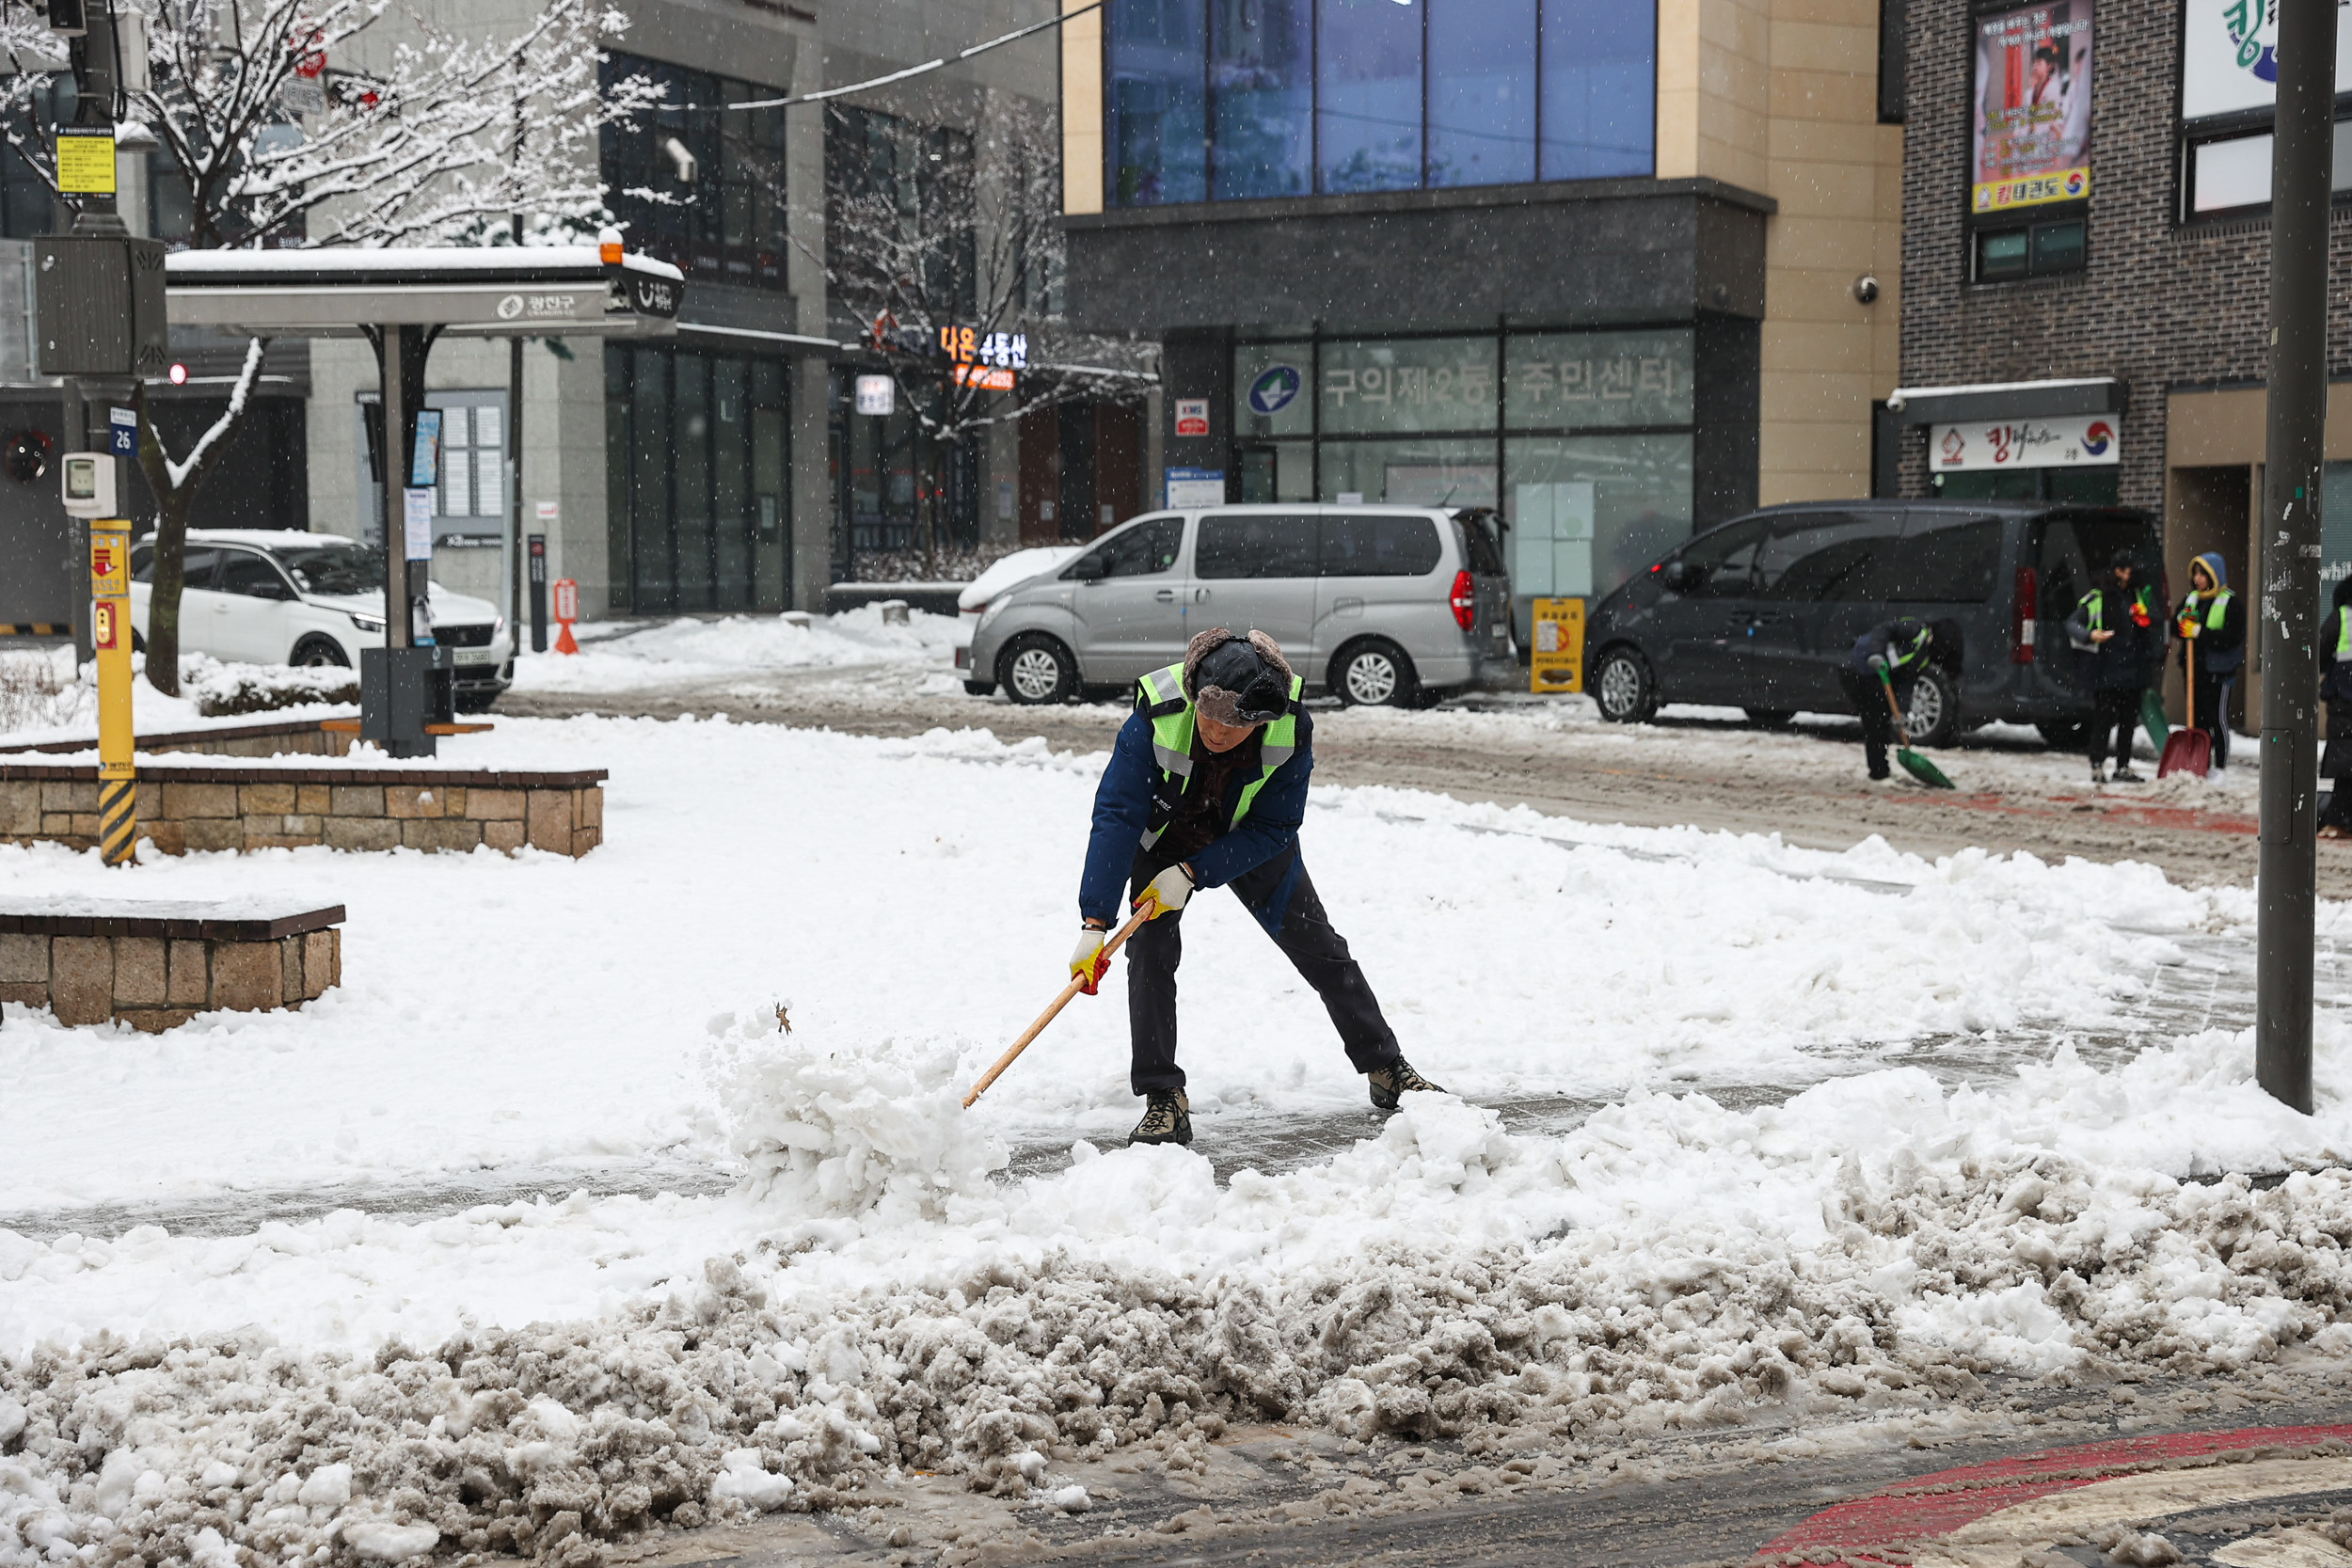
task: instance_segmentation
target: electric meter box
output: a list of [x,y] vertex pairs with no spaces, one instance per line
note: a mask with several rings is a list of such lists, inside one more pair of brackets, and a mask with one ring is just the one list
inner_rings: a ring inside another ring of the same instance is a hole
[[103,518],[120,515],[117,503],[117,461],[111,454],[101,452],[69,452],[61,461],[62,495],[65,509],[70,515],[80,518]]

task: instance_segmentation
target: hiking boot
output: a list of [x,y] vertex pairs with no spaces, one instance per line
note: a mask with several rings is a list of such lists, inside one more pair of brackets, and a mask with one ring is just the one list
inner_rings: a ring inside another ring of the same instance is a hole
[[1153,1091],[1149,1094],[1146,1112],[1131,1134],[1130,1146],[1172,1144],[1188,1146],[1192,1138],[1187,1096],[1182,1091]]
[[1447,1092],[1422,1075],[1400,1056],[1393,1064],[1366,1074],[1372,1103],[1382,1110],[1393,1110],[1399,1106],[1402,1093],[1414,1091],[1437,1093]]
[[2117,768],[2112,777],[2113,782],[2134,784],[2144,782],[2143,776],[2139,774],[2129,766],[2125,765]]
[[1886,782],[1891,776],[1891,770],[1884,765],[1869,768],[1867,776],[1871,782]]

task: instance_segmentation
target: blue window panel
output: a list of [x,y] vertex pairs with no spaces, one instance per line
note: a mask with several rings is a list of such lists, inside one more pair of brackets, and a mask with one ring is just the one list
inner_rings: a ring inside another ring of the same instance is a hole
[[1428,8],[1428,183],[1435,187],[1530,182],[1535,179],[1537,0],[1423,0]]
[[1418,187],[1422,183],[1422,7],[1391,0],[1319,0],[1317,118],[1320,187],[1327,192],[1358,192]]
[[1110,204],[1123,208],[1207,199],[1206,0],[1109,0],[1107,127]]
[[1544,0],[1542,14],[1542,138],[1539,177],[1547,181],[1649,175],[1654,167],[1656,9],[1654,0]]
[[1215,124],[1214,197],[1222,199],[1304,195],[1312,189],[1312,0],[1211,0],[1210,76]]

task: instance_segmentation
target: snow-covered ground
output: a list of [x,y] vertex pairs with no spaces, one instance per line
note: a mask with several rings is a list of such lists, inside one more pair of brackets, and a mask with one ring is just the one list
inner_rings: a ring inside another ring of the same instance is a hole
[[[2296,1117],[2257,1090],[2246,1037],[2212,1030],[2119,1055],[2037,1043],[2014,1071],[1955,1088],[1915,1062],[1926,1045],[2105,1031],[2185,948],[2250,921],[2250,894],[2178,888],[2149,868],[1963,855],[1931,864],[1871,843],[1836,856],[1721,833],[1597,827],[1391,789],[1318,790],[1304,834],[1309,863],[1416,1064],[1456,1092],[1375,1121],[1315,1001],[1229,895],[1207,894],[1187,918],[1184,1014],[1198,1149],[1130,1149],[1121,988],[1076,1004],[969,1114],[961,1093],[1062,983],[1096,758],[946,730],[903,742],[712,721],[513,721],[447,745],[452,762],[610,768],[605,844],[590,856],[192,855],[120,874],[55,847],[0,849],[11,892],[183,899],[256,892],[346,904],[345,986],[298,1014],[214,1015],[161,1037],[63,1027],[14,1005],[0,1022],[0,1564],[131,1551],[223,1565],[314,1554],[532,1549],[886,1486],[893,1468],[960,1469],[1018,1496],[1069,1455],[1149,1440],[1173,1464],[1232,1419],[1320,1422],[1355,1439],[1500,1426],[1603,1433],[1920,1402],[1982,1370],[2038,1374],[2122,1363],[2228,1368],[2302,1341],[2352,1350],[2335,1311],[2351,1297],[2352,1079],[2344,1019],[2322,1016],[2318,1115]],[[508,1171],[658,1169],[713,1171],[732,1189],[490,1204],[449,1216],[402,1218],[402,1192]],[[1281,1117],[1362,1132],[1335,1157],[1218,1181],[1209,1153]],[[1512,1133],[1488,1105],[1554,1097],[1611,1102],[1564,1135]],[[105,1215],[236,1202],[249,1226],[119,1228]],[[352,1192],[356,1208],[318,1218],[268,1218],[274,1194]],[[662,653],[581,656],[715,666],[725,655],[682,625]],[[1011,1144],[1069,1150],[1018,1180],[1001,1174]],[[2304,1171],[2267,1192],[2217,1173]]]
[[524,654],[516,660],[516,689],[526,692],[631,692],[691,683],[718,683],[782,673],[843,672],[931,696],[962,690],[950,667],[957,619],[912,610],[905,625],[885,624],[878,604],[836,615],[819,617],[805,626],[775,616],[684,617],[658,624],[591,625],[580,627],[580,654]]

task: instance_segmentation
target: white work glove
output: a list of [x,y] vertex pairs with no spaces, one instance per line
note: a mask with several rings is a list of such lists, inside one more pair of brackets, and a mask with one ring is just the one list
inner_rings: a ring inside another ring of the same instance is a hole
[[1152,905],[1150,918],[1182,911],[1195,885],[1193,878],[1185,866],[1181,863],[1168,867],[1159,873],[1136,899],[1135,908],[1142,909],[1148,899]]
[[1103,951],[1108,932],[1086,927],[1069,965],[1072,975],[1078,980],[1082,993],[1089,995],[1096,994],[1101,981],[1110,966],[1110,956]]
[[1887,673],[1890,664],[1883,654],[1873,654],[1867,657],[1867,663],[1873,672],[1882,674]]

